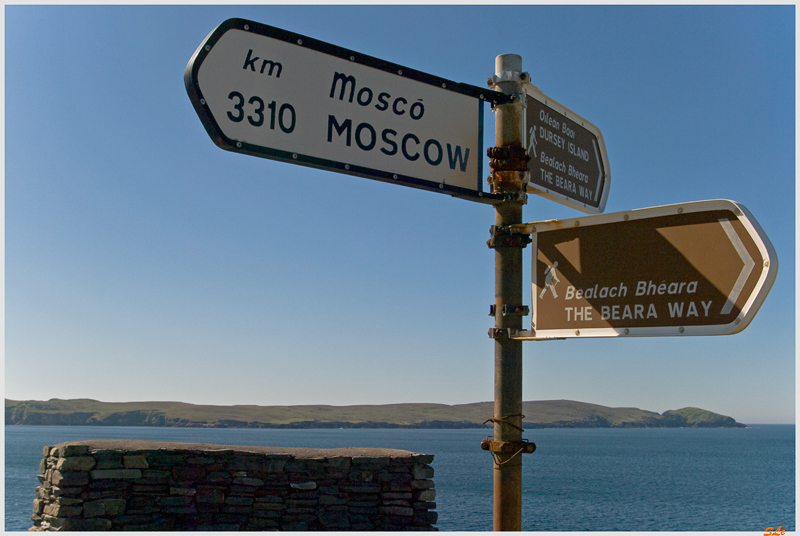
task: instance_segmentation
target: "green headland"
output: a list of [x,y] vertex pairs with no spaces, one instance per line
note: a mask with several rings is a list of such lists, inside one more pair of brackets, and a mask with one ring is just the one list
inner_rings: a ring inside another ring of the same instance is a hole
[[[149,426],[236,428],[471,428],[492,426],[484,423],[493,416],[493,402],[453,405],[421,403],[339,406],[316,405],[278,406],[237,405],[231,406],[199,405],[177,402],[104,402],[88,399],[33,401],[16,401],[6,399],[5,404],[5,425]],[[523,426],[528,429],[537,428],[644,428],[687,427],[746,427],[732,418],[698,408],[690,407],[660,413],[628,407],[609,407],[588,403],[564,400],[523,402]]]

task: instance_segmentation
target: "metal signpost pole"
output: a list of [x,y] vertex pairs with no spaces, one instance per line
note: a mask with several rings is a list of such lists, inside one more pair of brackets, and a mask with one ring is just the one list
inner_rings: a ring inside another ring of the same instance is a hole
[[489,246],[495,248],[495,328],[492,334],[495,341],[494,430],[494,443],[498,448],[492,448],[494,463],[494,505],[493,528],[497,531],[521,531],[521,511],[522,467],[521,452],[502,447],[509,443],[519,445],[522,439],[522,341],[510,339],[511,330],[519,330],[522,326],[522,252],[527,237],[508,234],[509,226],[522,222],[522,207],[526,200],[524,168],[527,164],[523,147],[523,106],[521,57],[512,53],[496,57],[493,83],[502,93],[515,96],[508,103],[496,106],[495,148],[490,149],[493,188],[495,192],[504,194],[507,200],[495,205],[495,224]]

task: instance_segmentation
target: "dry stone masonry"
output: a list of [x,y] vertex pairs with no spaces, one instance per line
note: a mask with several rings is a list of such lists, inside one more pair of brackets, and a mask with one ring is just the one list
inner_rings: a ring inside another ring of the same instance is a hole
[[317,449],[235,446],[120,440],[97,440],[65,443],[44,447],[33,510],[31,531],[149,530],[168,531],[256,530],[343,531],[374,530],[433,530],[437,519],[432,463],[433,456],[392,449]]

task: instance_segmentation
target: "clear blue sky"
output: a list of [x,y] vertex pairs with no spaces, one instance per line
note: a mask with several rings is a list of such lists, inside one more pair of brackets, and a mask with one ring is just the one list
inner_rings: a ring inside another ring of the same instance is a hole
[[[395,185],[226,152],[213,145],[191,105],[182,80],[187,61],[210,31],[228,17],[248,18],[456,81],[485,86],[498,54],[519,53],[535,85],[603,130],[613,178],[606,212],[725,197],[747,205],[769,236],[781,262],[776,284],[752,324],[741,334],[713,337],[568,340],[524,343],[524,400],[566,399],[659,411],[696,405],[750,423],[792,423],[795,415],[795,6],[766,7],[736,6],[518,6],[504,8],[514,23],[503,24],[493,6],[78,6],[5,6],[5,396],[12,399],[91,398],[107,401],[172,400],[201,404],[336,405],[429,402],[456,404],[493,400],[493,344],[486,334],[493,321],[487,314],[493,300],[494,252],[485,246],[494,213],[489,206]],[[523,215],[526,221],[576,217],[581,212],[532,195]],[[493,145],[494,117],[487,107],[485,145]],[[525,249],[526,275],[530,269],[530,249]]]

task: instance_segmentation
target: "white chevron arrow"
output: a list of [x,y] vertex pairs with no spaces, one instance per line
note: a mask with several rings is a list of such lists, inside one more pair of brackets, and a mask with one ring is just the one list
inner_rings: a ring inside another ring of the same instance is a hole
[[729,314],[742,291],[745,283],[749,276],[755,266],[755,261],[751,258],[742,242],[728,219],[720,219],[719,221],[728,237],[744,264],[735,284],[730,292],[720,314]]

